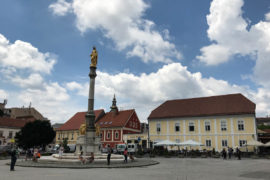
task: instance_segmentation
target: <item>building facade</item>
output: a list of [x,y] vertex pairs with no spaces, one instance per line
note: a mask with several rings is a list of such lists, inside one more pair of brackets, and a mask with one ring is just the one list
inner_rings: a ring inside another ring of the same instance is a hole
[[[78,112],[65,123],[55,130],[56,131],[55,144],[62,144],[63,140],[66,138],[67,138],[68,144],[76,144],[77,139],[79,135],[79,129],[82,124],[85,123],[85,116],[87,112]],[[102,109],[98,110],[96,110],[94,111],[96,119],[96,121],[104,115],[104,110]]]
[[270,117],[258,117],[257,119],[256,117],[257,125],[258,126],[270,126]]
[[[100,130],[101,142],[103,149],[109,145],[113,148],[117,145],[115,144],[124,143],[123,135],[128,134],[140,133],[140,121],[134,109],[119,111],[116,105],[116,100],[114,96],[112,103],[111,110],[112,111],[105,113],[103,109],[99,110],[95,110],[95,118],[96,116],[95,123],[96,127],[98,126]],[[77,139],[79,135],[79,129],[82,124],[85,123],[85,118],[86,112],[78,112],[70,119],[66,123],[56,130],[56,144],[61,144],[66,137],[69,144],[76,144]]]
[[123,137],[124,143],[132,143],[140,145],[143,149],[145,149],[149,148],[148,137],[148,130],[149,128],[147,123],[141,123],[140,126],[141,126],[140,133],[128,134],[124,134]]
[[185,99],[167,101],[152,111],[148,118],[149,124],[149,138],[154,143],[163,140],[169,140],[177,142],[182,142],[191,139],[200,142],[205,145],[202,147],[198,147],[198,149],[206,149],[211,150],[214,148],[219,151],[226,147],[244,147],[247,141],[253,140],[257,140],[255,110],[255,104],[241,94],[233,94],[229,95],[217,96],[199,98]]
[[110,145],[110,147],[115,148],[117,144],[124,143],[125,143],[124,139],[124,135],[131,134],[140,133],[140,122],[136,113],[134,109],[130,109],[132,110],[117,111],[117,112],[112,111],[105,114],[105,116],[100,119],[96,124],[100,126],[101,138],[102,147],[104,148]]
[[8,117],[0,117],[0,145],[11,145],[9,144],[14,143],[14,139],[17,132],[19,132],[22,127],[27,123],[27,121],[23,121],[21,120],[15,119]]

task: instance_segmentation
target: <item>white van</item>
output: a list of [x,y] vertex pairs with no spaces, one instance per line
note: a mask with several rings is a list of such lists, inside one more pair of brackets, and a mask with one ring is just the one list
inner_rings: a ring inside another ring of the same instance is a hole
[[128,148],[128,152],[131,153],[135,153],[137,150],[137,145],[133,143],[129,143],[127,146]]

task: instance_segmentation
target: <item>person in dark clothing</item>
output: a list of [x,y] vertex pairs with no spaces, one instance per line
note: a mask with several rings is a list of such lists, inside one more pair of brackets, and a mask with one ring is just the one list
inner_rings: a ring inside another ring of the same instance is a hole
[[241,152],[239,148],[237,146],[236,151],[236,153],[239,161],[240,159],[241,161]]
[[108,149],[107,160],[107,164],[110,165],[110,161],[112,149],[111,149],[110,145],[108,145]]
[[11,158],[10,171],[14,171],[14,167],[17,159],[17,154],[15,149],[13,149],[11,153]]
[[125,157],[124,163],[127,163],[128,151],[127,146],[124,151],[124,159]]
[[228,152],[229,158],[230,160],[233,153],[233,149],[229,147]]
[[225,160],[227,156],[227,153],[224,147],[222,151],[222,156],[224,160]]

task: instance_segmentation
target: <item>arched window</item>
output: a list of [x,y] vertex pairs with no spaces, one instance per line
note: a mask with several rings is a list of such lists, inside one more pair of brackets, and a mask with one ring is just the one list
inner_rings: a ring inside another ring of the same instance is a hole
[[111,134],[110,136],[110,131],[108,131],[107,134],[107,139],[111,139],[110,138]]
[[118,139],[119,137],[119,132],[117,131],[115,131],[115,139]]

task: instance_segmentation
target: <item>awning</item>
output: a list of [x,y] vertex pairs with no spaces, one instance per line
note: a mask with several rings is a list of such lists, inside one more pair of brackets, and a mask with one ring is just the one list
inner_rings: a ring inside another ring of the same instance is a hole
[[186,140],[188,141],[180,142],[179,145],[184,146],[203,146],[203,144],[199,142],[192,140]]
[[158,141],[155,145],[154,143],[154,146],[179,146],[179,143],[174,142],[169,140],[164,140],[159,142]]
[[248,141],[246,145],[249,146],[264,146],[264,144],[260,142],[255,140],[250,140],[252,141]]

